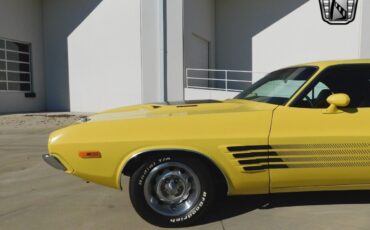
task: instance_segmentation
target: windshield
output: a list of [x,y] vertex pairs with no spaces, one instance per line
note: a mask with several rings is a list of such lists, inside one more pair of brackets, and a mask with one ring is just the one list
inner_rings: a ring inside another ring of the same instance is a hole
[[280,105],[285,105],[289,100],[313,75],[317,69],[316,67],[297,67],[293,68],[289,68],[276,71],[269,74],[265,77],[256,83],[251,86],[243,92],[234,99],[242,99],[273,104]]

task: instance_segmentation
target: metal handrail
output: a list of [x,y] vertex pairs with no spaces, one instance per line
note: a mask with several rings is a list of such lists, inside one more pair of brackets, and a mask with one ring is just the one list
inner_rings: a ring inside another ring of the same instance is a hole
[[[230,82],[249,83],[253,84],[252,80],[240,80],[230,79],[229,74],[230,73],[248,73],[252,74],[256,73],[259,74],[263,74],[262,72],[258,72],[241,70],[232,70],[212,69],[211,69],[189,68],[186,68],[186,88],[202,89],[219,90],[223,90],[227,92],[239,92],[243,90],[234,89],[230,89],[229,84]],[[192,86],[189,84],[189,80],[204,80],[220,82],[225,82],[225,88],[204,87],[202,86]],[[206,78],[191,76],[189,74],[190,71],[193,71],[213,73],[219,72],[224,73],[224,78],[221,79],[217,78],[210,78],[208,77]]]

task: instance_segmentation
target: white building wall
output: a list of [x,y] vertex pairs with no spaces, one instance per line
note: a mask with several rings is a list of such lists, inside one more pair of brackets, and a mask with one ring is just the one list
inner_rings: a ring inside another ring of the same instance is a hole
[[95,10],[96,6],[100,4],[101,0],[43,0],[43,14],[44,36],[44,43],[45,51],[44,55],[45,59],[44,63],[45,69],[47,97],[47,107],[48,111],[70,111],[69,73],[68,56],[68,49],[67,38],[85,19],[91,12]]
[[143,101],[144,103],[159,102],[164,100],[164,50],[163,32],[164,28],[163,7],[163,0],[141,0],[141,23],[142,67]]
[[360,20],[362,32],[361,30],[361,58],[363,58],[370,59],[370,1],[361,1],[362,3],[362,20],[361,18],[357,18],[357,20]]
[[322,19],[318,0],[261,0],[257,1],[233,0],[216,0],[216,32],[217,50],[216,64],[217,68],[226,69],[252,70],[259,72],[269,72],[276,69],[292,65],[313,61],[331,59],[351,59],[360,57],[360,39],[362,15],[362,5],[364,1],[360,1],[359,8],[356,21],[346,26],[335,26],[327,24]]
[[236,92],[229,92],[217,90],[194,89],[191,88],[186,88],[185,91],[185,100],[202,100],[207,99],[218,100],[222,100],[231,99],[235,97],[240,93]]
[[140,25],[140,1],[129,0],[125,1],[102,0],[44,0],[44,23],[45,45],[45,71],[47,75],[48,101],[48,111],[61,111],[66,110],[88,112],[94,112],[125,105],[141,103],[142,99],[141,70]]
[[[184,62],[185,68],[206,68],[206,69],[215,67],[215,47],[216,43],[215,38],[215,0],[184,0],[184,45],[186,48],[184,51]],[[199,58],[203,56],[201,53],[202,52],[197,45],[198,41],[203,41],[209,43],[209,54],[206,58],[209,60],[199,60]],[[204,66],[204,62],[208,62],[208,66]]]
[[335,26],[324,23],[320,15],[320,9],[318,1],[311,0],[265,29],[253,37],[253,70],[267,72],[283,67],[302,63],[320,60],[347,59],[355,59],[360,58],[361,40],[362,5],[363,1],[359,1],[359,8],[356,20],[351,24],[343,26]]
[[[59,33],[54,30],[62,30],[67,41],[68,59],[68,63],[70,110],[76,112],[94,112],[116,107],[141,103],[142,97],[141,60],[140,14],[141,10],[140,5],[140,1],[135,0],[115,1],[117,0],[94,1],[75,1],[77,0],[61,1],[55,0],[51,4],[55,4],[52,9],[48,14],[57,14],[64,17],[49,16],[57,20],[63,18],[60,26],[63,27],[67,24],[64,20],[72,17],[74,27],[72,31],[70,28],[52,28],[51,33]],[[61,63],[65,65],[60,66],[65,76],[66,63]],[[57,69],[52,71],[56,73],[58,68],[54,62],[53,67]],[[73,12],[79,11],[76,16]],[[70,34],[64,34],[67,30]],[[55,99],[51,98],[51,104]],[[80,10],[83,6],[85,10]],[[74,23],[79,21],[79,25]],[[58,21],[52,24],[58,24]],[[53,52],[52,49],[48,52]]]
[[184,100],[184,49],[183,42],[184,44],[183,35],[183,1],[187,0],[167,0],[167,86],[168,100],[171,101]]
[[41,111],[45,109],[45,91],[43,67],[43,50],[42,27],[42,7],[41,0],[2,0],[0,10],[0,38],[12,39],[30,43],[32,47],[33,89],[36,94],[36,98],[25,98],[24,93],[18,92],[0,92],[0,114],[5,113],[30,112]]

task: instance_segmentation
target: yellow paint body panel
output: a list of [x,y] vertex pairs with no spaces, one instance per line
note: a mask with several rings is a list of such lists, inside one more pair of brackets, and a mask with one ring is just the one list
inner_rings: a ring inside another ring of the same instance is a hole
[[[86,180],[116,188],[120,187],[120,175],[123,167],[130,158],[140,153],[152,150],[169,149],[190,150],[204,155],[211,159],[226,175],[230,183],[230,193],[265,193],[269,191],[268,187],[269,179],[268,172],[255,173],[244,176],[244,172],[237,162],[227,150],[226,146],[241,145],[267,145],[273,109],[278,106],[267,104],[234,100],[221,103],[201,104],[196,107],[163,106],[159,109],[149,105],[137,106],[111,111],[107,113],[98,114],[92,117],[90,122],[74,125],[57,131],[51,134],[49,142],[49,151],[64,162],[68,162],[69,172]],[[101,159],[83,159],[79,157],[79,151],[99,151],[103,154]]]
[[359,109],[356,113],[340,112],[336,114],[326,114],[324,109],[308,109],[284,107],[280,107],[275,110],[270,140],[272,151],[277,152],[287,165],[294,167],[287,169],[272,169],[270,173],[271,177],[271,187],[272,191],[290,187],[309,187],[360,184],[370,184],[370,109]]
[[[290,104],[319,73],[329,66],[339,64],[370,63],[370,60],[311,63],[307,65],[320,67],[318,71],[291,99],[286,106],[281,106],[244,100],[229,100],[219,103],[199,104],[191,106],[161,105],[140,105],[115,109],[94,115],[89,122],[76,124],[54,132],[49,137],[49,153],[58,158],[67,168],[67,172],[89,181],[119,189],[122,169],[131,158],[145,152],[164,149],[179,150],[187,150],[201,154],[212,161],[224,173],[229,185],[229,195],[252,194],[260,194],[272,192],[309,191],[355,189],[370,189],[370,109],[360,109],[356,112],[339,111],[334,114],[325,114],[324,109],[306,109],[289,107]],[[254,153],[255,157],[250,155],[246,160],[256,161],[251,165],[261,170],[246,171],[240,161],[236,156],[244,157]],[[81,151],[100,151],[103,158],[91,159],[83,159],[78,156]],[[267,158],[277,160],[269,164],[277,166],[264,169],[263,160]],[[281,158],[289,168],[281,168]],[[253,146],[242,149],[232,147]],[[325,167],[328,163],[332,167]]]

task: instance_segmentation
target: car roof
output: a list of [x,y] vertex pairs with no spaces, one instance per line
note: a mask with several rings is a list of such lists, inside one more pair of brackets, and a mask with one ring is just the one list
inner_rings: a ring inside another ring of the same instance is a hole
[[352,64],[370,64],[370,59],[354,59],[352,60],[340,60],[324,61],[312,62],[301,65],[296,65],[299,66],[317,66],[321,68],[325,68],[325,67],[337,65]]

